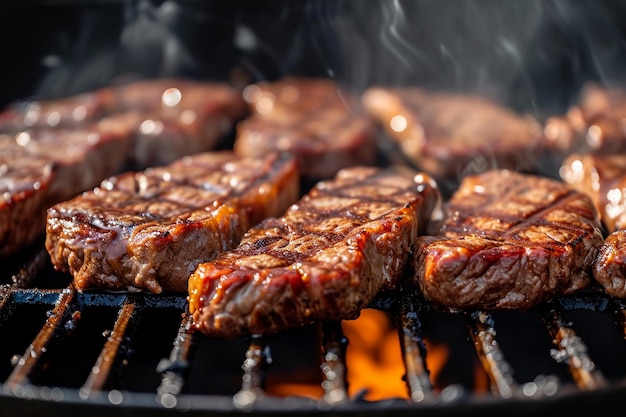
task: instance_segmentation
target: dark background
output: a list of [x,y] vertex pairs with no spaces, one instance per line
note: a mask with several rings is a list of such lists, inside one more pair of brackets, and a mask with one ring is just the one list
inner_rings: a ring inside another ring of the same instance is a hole
[[402,85],[414,84],[490,95],[517,109],[534,112],[539,116],[563,111],[575,98],[582,83],[592,80],[608,83],[621,83],[626,76],[625,28],[626,24],[626,2],[618,0],[474,0],[447,1],[427,0],[357,0],[257,1],[211,0],[161,1],[139,0],[25,0],[4,2],[0,7],[0,32],[4,51],[0,73],[0,106],[21,98],[62,96],[134,78],[173,76],[231,81],[241,83],[263,79],[274,79],[287,74],[329,76],[359,91],[373,84]]

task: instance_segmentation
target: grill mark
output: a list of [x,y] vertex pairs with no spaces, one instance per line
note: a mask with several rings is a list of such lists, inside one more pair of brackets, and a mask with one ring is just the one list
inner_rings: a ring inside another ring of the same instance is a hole
[[[522,246],[531,251],[537,248],[558,254],[573,249],[589,245],[600,231],[593,224],[594,214],[592,204],[589,200],[588,206],[576,202],[588,197],[574,190],[566,189],[564,192],[556,194],[556,198],[547,206],[540,206],[533,212],[522,218],[512,215],[506,217],[506,221],[511,224],[507,229],[494,232],[480,224],[471,233],[463,231],[461,221],[454,222],[451,232],[445,235],[460,244],[462,239],[474,235],[491,242],[496,246],[501,245]],[[507,188],[507,193],[492,192],[488,196],[490,201],[485,204],[489,207],[493,202],[511,195],[527,192],[530,188],[518,182],[512,187]],[[564,210],[579,217],[577,223],[573,224],[559,218],[547,220],[552,211]],[[535,228],[544,233],[545,239],[535,240],[528,236],[521,235],[530,228]],[[469,218],[479,215],[474,208],[470,214],[465,214]],[[567,239],[559,240],[559,233],[567,234]],[[480,184],[489,189],[489,180]],[[463,210],[462,205],[456,205],[459,210]],[[557,188],[553,188],[552,193],[558,192]],[[594,248],[589,248],[593,254]],[[497,217],[502,218],[501,212]],[[551,232],[557,233],[555,237]],[[484,249],[478,252],[483,253]]]
[[[567,205],[566,202],[580,198],[580,194],[573,191],[570,191],[553,201],[550,206],[544,207],[536,211],[526,218],[521,219],[506,232],[507,234],[511,234],[516,230],[522,229],[526,224],[531,223],[536,220],[540,223],[545,224],[551,224],[558,223],[563,226],[572,230],[579,229],[571,225],[573,224],[556,221],[549,222],[545,220],[545,215]],[[583,217],[587,217],[583,213]]]
[[[558,224],[558,227],[573,232],[589,234],[586,229],[565,222],[545,220],[547,214],[554,211],[567,206],[570,212],[575,211],[580,217],[587,218],[593,218],[592,212],[585,212],[574,205],[570,207],[567,202],[581,197],[580,193],[573,190],[566,190],[566,192],[558,196],[551,202],[549,206],[538,206],[536,210],[527,214],[522,218],[516,215],[510,215],[500,212],[492,214],[488,211],[489,207],[493,206],[493,202],[503,197],[497,193],[489,194],[489,201],[484,205],[488,208],[481,211],[483,217],[502,220],[510,225],[507,229],[501,232],[496,232],[492,235],[483,237],[505,240],[514,239],[517,233],[524,230],[530,225],[554,225]],[[519,195],[529,190],[528,185],[520,181],[515,182],[509,181],[508,185],[511,185],[505,195]],[[464,227],[464,219],[475,219],[477,216],[474,209],[471,213],[467,213],[452,224],[451,233],[457,234],[461,233],[458,229]],[[466,233],[475,233],[492,232],[492,230],[486,230],[481,228],[475,229],[472,226],[472,230],[465,230]],[[459,210],[463,210],[463,205],[452,204],[448,211],[453,211],[452,208],[459,207]],[[444,231],[448,231],[449,223],[446,223]]]
[[[112,190],[131,197],[123,201],[116,201],[117,209],[122,217],[142,216],[147,222],[142,224],[142,228],[150,225],[158,223],[162,220],[181,215],[189,211],[200,210],[215,204],[216,201],[228,200],[234,197],[238,197],[248,194],[251,189],[258,186],[273,175],[275,169],[271,163],[265,165],[260,174],[253,177],[247,177],[245,181],[246,186],[238,189],[223,187],[227,191],[218,195],[214,198],[204,201],[209,204],[187,204],[179,199],[164,198],[163,195],[168,193],[175,194],[177,187],[191,188],[202,192],[206,191],[205,184],[213,185],[205,181],[197,181],[207,175],[200,174],[182,179],[174,178],[165,181],[161,172],[150,171],[146,173],[137,174],[133,176],[134,186],[134,193],[129,190],[120,188],[115,184]],[[168,210],[167,214],[154,213],[147,211],[138,211],[131,208],[138,205],[138,202],[148,202],[152,205],[164,204],[175,205],[177,209]],[[158,185],[166,184],[172,184],[166,187],[160,187],[158,194],[141,195],[141,175]],[[110,216],[108,212],[102,217],[98,216],[100,221],[110,226],[122,226],[132,230],[140,225],[135,222],[128,224],[116,220],[121,216]],[[197,166],[205,166],[207,171],[217,171],[224,172],[222,164],[198,164]]]
[[[355,227],[359,227],[370,221],[377,220],[392,211],[398,209],[393,198],[406,194],[406,188],[396,187],[396,191],[380,197],[364,194],[358,196],[359,201],[347,207],[333,208],[322,210],[316,210],[312,202],[319,198],[330,198],[338,200],[352,200],[356,198],[346,193],[356,185],[363,188],[377,188],[381,181],[376,181],[371,185],[365,187],[361,184],[377,178],[382,179],[388,175],[380,172],[373,172],[362,180],[354,180],[337,188],[329,189],[324,187],[313,191],[308,197],[300,203],[297,209],[301,218],[308,218],[315,217],[315,221],[300,223],[290,223],[288,218],[279,225],[280,236],[265,237],[252,242],[250,246],[240,247],[240,252],[246,256],[251,256],[263,254],[272,256],[286,264],[302,261],[312,256],[320,250],[333,246],[347,237],[343,234],[326,231],[321,232],[307,227],[320,220],[345,219],[355,220],[359,224]],[[281,247],[288,246],[290,242],[304,236],[312,237],[306,242],[314,242],[310,246],[315,248],[303,252],[295,250],[282,250],[267,246],[284,239],[287,243]],[[376,203],[385,205],[389,208],[373,219],[353,213],[353,209],[357,207],[365,207]],[[414,195],[414,200],[422,198],[416,191]],[[401,206],[405,207],[410,203],[406,203]],[[317,245],[318,241],[323,243]]]

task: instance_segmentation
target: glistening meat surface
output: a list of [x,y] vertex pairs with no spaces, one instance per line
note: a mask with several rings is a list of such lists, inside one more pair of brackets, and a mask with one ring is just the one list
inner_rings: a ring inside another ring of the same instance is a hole
[[603,242],[599,217],[589,197],[556,180],[504,170],[492,170],[476,176],[465,177],[459,188],[444,206],[444,220],[434,236],[419,237],[414,259],[415,281],[427,299],[449,307],[468,309],[528,309],[554,297],[571,294],[590,285],[592,262]]
[[287,155],[270,154],[262,158],[237,157],[230,151],[189,155],[165,167],[159,167],[136,173],[129,172],[103,181],[100,187],[69,200],[55,205],[48,210],[46,246],[56,269],[72,273],[74,285],[79,289],[94,288],[117,290],[147,290],[158,293],[164,290],[183,292],[187,289],[187,279],[198,263],[211,260],[220,252],[235,247],[246,230],[267,217],[279,215],[299,197],[299,178],[295,160]]
[[439,202],[439,192],[433,180],[424,174],[408,171],[399,172],[371,167],[352,167],[340,171],[333,180],[320,182],[280,218],[267,219],[249,231],[236,249],[221,254],[213,261],[200,264],[189,280],[189,303],[196,329],[206,334],[219,337],[231,337],[254,333],[274,333],[318,321],[356,318],[380,290],[395,288],[404,273],[417,236],[423,230]]
[[273,82],[261,82],[248,86],[243,93],[250,106],[251,112],[250,116],[238,124],[234,150],[238,154],[252,156],[278,150],[292,153],[298,161],[301,174],[311,180],[332,178],[339,169],[356,165],[370,165],[376,161],[377,151],[376,137],[378,130],[375,121],[362,108],[356,96],[330,79],[289,77]]
[[532,116],[519,114],[495,101],[479,95],[433,92],[417,87],[392,88],[382,87],[370,87],[363,93],[363,102],[367,110],[381,122],[389,137],[395,141],[407,158],[418,167],[436,178],[455,179],[462,175],[482,172],[494,168],[504,168],[531,171],[536,170],[539,157],[545,146],[540,123]]
[[626,230],[621,229],[615,231],[608,236],[602,246],[593,266],[593,271],[594,277],[602,286],[607,294],[620,298],[626,298]]

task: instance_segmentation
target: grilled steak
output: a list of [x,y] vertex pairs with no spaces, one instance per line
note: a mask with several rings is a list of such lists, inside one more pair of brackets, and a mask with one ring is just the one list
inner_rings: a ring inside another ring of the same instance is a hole
[[190,111],[182,111],[177,113],[173,112],[160,113],[156,112],[135,112],[127,113],[129,118],[134,118],[135,124],[133,146],[128,155],[128,161],[132,168],[141,169],[152,166],[166,164],[187,155],[215,150],[219,146],[221,141],[234,126],[235,120],[222,114],[201,114]]
[[413,164],[439,179],[458,178],[468,174],[481,172],[494,168],[506,168],[531,171],[535,169],[543,139],[540,124],[530,116],[523,117],[484,97],[440,92],[430,92],[420,88],[393,88],[371,87],[363,95],[364,106],[381,122],[390,137],[397,142],[401,150]]
[[104,180],[100,187],[52,207],[48,210],[46,244],[53,264],[59,271],[69,271],[73,276],[75,286],[80,289],[97,288],[116,290],[183,291],[187,290],[187,279],[198,263],[211,260],[220,252],[234,247],[246,230],[266,217],[280,215],[299,195],[299,180],[295,160],[285,155],[270,154],[262,158],[237,157],[230,151],[199,154],[183,158],[165,167],[159,167],[136,173],[129,172]]
[[148,110],[164,112],[170,111],[176,114],[188,109],[192,110],[200,114],[221,114],[230,119],[241,117],[246,111],[246,104],[240,92],[224,83],[187,80],[170,78],[143,80],[112,87],[113,98],[111,111],[117,112],[132,110]]
[[44,235],[46,210],[50,205],[72,197],[81,192],[94,187],[105,177],[121,170],[126,162],[126,156],[131,144],[130,137],[131,127],[123,121],[107,120],[78,129],[67,130],[45,128],[22,131],[16,135],[10,134],[0,134],[0,170],[1,174],[0,189],[0,256],[5,257],[11,255]]
[[605,87],[595,83],[587,83],[581,91],[578,103],[571,107],[565,115],[551,117],[546,121],[545,134],[554,147],[568,153],[574,152],[585,153],[591,152],[607,154],[626,151],[626,133],[623,122],[626,117],[626,91],[620,88]]
[[65,98],[24,101],[13,103],[7,108],[0,112],[0,132],[15,133],[27,129],[60,126],[64,127],[76,125],[95,120],[109,113],[113,98],[110,89],[100,89],[92,92],[88,92]]
[[597,282],[601,284],[605,292],[613,297],[626,298],[626,229],[620,229],[611,233],[606,239],[604,243],[601,247],[598,255],[593,265],[593,275]]
[[328,179],[334,176],[339,169],[355,165],[368,165],[374,163],[377,155],[376,136],[376,126],[373,119],[363,112],[359,103],[351,93],[341,89],[335,82],[325,79],[288,78],[275,82],[264,82],[248,86],[244,92],[244,97],[251,107],[251,115],[238,124],[234,149],[236,153],[243,155],[262,155],[269,151],[277,150],[291,152],[297,158],[302,175],[310,179]]
[[565,159],[559,171],[562,179],[572,187],[590,196],[596,207],[606,228],[610,232],[626,228],[626,195],[623,191],[626,187],[626,154],[583,154],[575,153]]
[[106,87],[64,98],[24,101],[14,103],[0,113],[0,132],[15,133],[29,128],[62,126],[67,127],[99,119],[105,116],[130,111],[141,111],[156,114],[155,117],[171,119],[178,117],[190,124],[197,119],[203,121],[211,117],[211,125],[219,131],[232,126],[234,121],[240,119],[247,111],[245,103],[240,93],[226,84],[176,79],[157,79],[155,80],[142,80],[115,86]]
[[240,93],[226,84],[191,81],[171,79],[137,81],[114,89],[116,108],[120,110],[132,110],[138,112],[141,118],[138,123],[137,139],[132,156],[138,170],[149,166],[165,164],[186,155],[214,150],[227,133],[233,130],[236,122],[244,116],[247,110],[246,105]]
[[444,206],[444,219],[435,236],[419,237],[414,259],[415,274],[414,279],[426,298],[449,307],[468,309],[528,309],[556,296],[567,295],[589,286],[591,264],[603,240],[599,218],[589,197],[571,189],[561,181],[504,170],[492,170],[475,176],[468,176]]
[[355,319],[381,289],[393,289],[406,270],[408,258],[417,236],[425,226],[438,202],[439,192],[428,175],[377,169],[373,167],[353,167],[340,170],[334,179],[320,182],[280,218],[267,219],[249,231],[236,249],[220,254],[214,261],[200,264],[189,280],[189,307],[198,331],[217,337],[232,337],[253,333],[272,333],[323,320]]

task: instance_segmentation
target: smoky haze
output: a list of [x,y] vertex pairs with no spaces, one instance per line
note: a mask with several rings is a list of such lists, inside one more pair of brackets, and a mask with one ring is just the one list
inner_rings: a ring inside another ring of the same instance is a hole
[[626,24],[626,3],[618,1],[596,1],[592,2],[529,0],[522,1],[484,0],[439,1],[433,0],[411,1],[390,0],[386,1],[341,2],[335,31],[341,41],[342,76],[358,88],[373,84],[420,85],[463,92],[474,92],[492,96],[518,109],[533,110],[539,113],[562,110],[570,104],[584,81],[596,80],[608,83],[621,83],[624,76],[622,69],[626,63],[624,32]]
[[440,89],[486,94],[517,108],[543,115],[563,111],[575,98],[582,83],[591,79],[609,83],[623,83],[622,68],[626,62],[625,43],[626,2],[615,0],[582,1],[574,0],[463,0],[453,1],[419,0],[331,0],[238,2],[234,1],[167,1],[129,0],[109,3],[69,0],[62,2],[31,2],[26,6],[0,6],[0,25],[9,44],[0,105],[25,96],[57,96],[74,93],[131,78],[174,76],[244,82],[278,78],[285,75],[319,75],[331,77],[359,91],[371,85],[420,85]]

